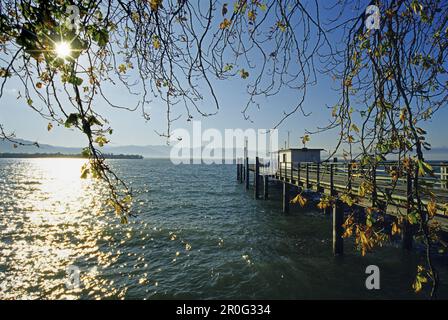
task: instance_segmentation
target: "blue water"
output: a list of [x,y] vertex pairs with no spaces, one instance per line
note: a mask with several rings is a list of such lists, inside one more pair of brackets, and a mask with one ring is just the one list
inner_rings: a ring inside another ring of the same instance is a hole
[[[127,225],[121,225],[118,218],[101,206],[107,189],[100,182],[78,179],[84,159],[0,159],[0,299],[25,299],[172,299],[182,298],[205,299],[260,299],[425,298],[425,294],[414,294],[411,287],[417,265],[424,260],[420,252],[404,252],[398,243],[393,243],[363,257],[353,247],[353,241],[345,241],[345,257],[332,257],[331,218],[313,207],[293,209],[289,215],[281,214],[280,189],[271,185],[270,200],[253,200],[253,190],[245,191],[243,185],[237,183],[235,165],[174,165],[168,160],[110,160],[111,165],[130,185],[134,191],[134,216]],[[381,272],[381,289],[370,291],[365,288],[365,268],[370,264],[378,265]],[[67,287],[67,267],[74,267],[81,272],[79,286]],[[438,265],[442,272],[441,277],[446,279],[446,259],[438,258]],[[447,298],[447,286],[442,282],[440,295]]]

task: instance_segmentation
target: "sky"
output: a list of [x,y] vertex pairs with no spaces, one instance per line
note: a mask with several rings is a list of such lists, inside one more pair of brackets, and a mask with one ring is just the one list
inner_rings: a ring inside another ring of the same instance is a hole
[[[221,108],[216,116],[204,117],[193,113],[195,120],[202,120],[202,129],[215,128],[219,130],[240,128],[269,129],[281,119],[283,111],[287,111],[296,103],[298,96],[291,92],[283,93],[271,98],[261,100],[260,109],[253,107],[250,112],[253,123],[245,120],[241,112],[248,98],[246,87],[249,81],[236,77],[229,80],[213,81]],[[11,79],[6,83],[4,96],[0,101],[0,121],[5,127],[7,131],[14,131],[17,137],[28,140],[60,146],[77,147],[86,145],[86,139],[84,135],[73,129],[55,126],[51,131],[47,130],[48,121],[42,118],[28,106],[24,99],[16,99],[21,86],[16,79]],[[161,102],[154,100],[149,106],[151,121],[145,121],[141,115],[141,111],[130,112],[125,110],[112,109],[103,101],[98,101],[95,106],[97,111],[106,115],[114,131],[110,141],[110,146],[131,145],[166,145],[166,138],[159,136],[155,131],[166,132],[166,108]],[[305,112],[311,112],[310,116],[304,117],[300,111],[288,118],[279,128],[279,145],[283,146],[289,131],[291,148],[299,146],[300,137],[305,133],[305,129],[313,130],[328,123],[332,111],[325,106],[332,106],[337,102],[338,96],[331,88],[336,86],[333,80],[325,76],[319,76],[318,84],[308,88],[306,99],[304,105]],[[448,118],[448,110],[445,108],[440,110],[436,116],[425,125],[428,133],[428,141],[435,147],[447,147],[446,137],[448,133],[446,122]],[[115,103],[132,106],[137,102],[123,87],[113,87],[109,85],[105,90],[109,99]],[[337,132],[333,131],[312,136],[308,147],[331,149],[337,138]],[[174,128],[180,128],[191,129],[191,122],[187,122],[184,111],[178,108],[174,110],[174,115],[183,114],[183,118],[174,123]]]

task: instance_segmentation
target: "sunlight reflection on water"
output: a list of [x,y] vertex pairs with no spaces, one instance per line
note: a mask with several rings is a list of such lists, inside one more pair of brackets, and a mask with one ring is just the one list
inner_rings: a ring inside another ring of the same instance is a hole
[[[0,299],[102,299],[106,298],[121,299],[212,298],[231,299],[365,298],[416,298],[410,287],[420,258],[416,253],[406,253],[391,245],[363,258],[350,247],[354,246],[347,241],[346,255],[341,259],[334,259],[331,253],[331,218],[314,209],[298,209],[289,215],[281,215],[280,188],[270,188],[270,200],[253,200],[253,192],[245,192],[241,184],[236,183],[234,166],[173,165],[167,160],[118,160],[109,162],[120,176],[131,184],[135,198],[133,210],[138,215],[123,226],[112,212],[102,210],[102,201],[107,193],[107,187],[97,181],[80,180],[80,169],[85,160],[67,159],[0,159]],[[381,267],[382,291],[374,292],[365,290],[365,267],[371,263]],[[67,268],[73,266],[80,269],[80,287],[67,288]],[[445,285],[443,291],[445,297],[448,290]]]
[[[68,266],[75,263],[78,258],[87,254],[98,254],[99,263],[108,259],[102,259],[97,242],[100,238],[106,222],[99,219],[92,219],[101,215],[101,193],[107,191],[100,184],[87,180],[80,179],[80,168],[86,160],[76,159],[33,159],[20,161],[10,161],[0,167],[1,186],[0,196],[2,200],[1,215],[1,226],[2,242],[0,242],[0,279],[1,286],[0,298],[70,298],[76,295],[66,289],[65,283],[66,278],[60,274]],[[95,278],[85,274],[86,280]]]

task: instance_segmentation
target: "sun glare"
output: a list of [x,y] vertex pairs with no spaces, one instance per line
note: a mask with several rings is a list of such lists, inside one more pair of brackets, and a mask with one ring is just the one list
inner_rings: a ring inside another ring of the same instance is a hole
[[61,58],[65,58],[69,56],[71,52],[71,48],[69,43],[63,41],[63,42],[56,43],[55,47],[55,51],[58,57]]

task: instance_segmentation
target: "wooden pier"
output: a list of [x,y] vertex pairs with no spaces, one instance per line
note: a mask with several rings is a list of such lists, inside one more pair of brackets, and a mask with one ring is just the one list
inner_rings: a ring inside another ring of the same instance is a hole
[[[237,160],[237,178],[240,183],[245,183],[245,188],[249,190],[250,177],[249,173],[253,172],[254,199],[269,199],[269,180],[282,184],[282,211],[288,214],[290,205],[290,189],[294,188],[299,191],[313,191],[338,199],[339,195],[346,194],[356,199],[356,206],[381,208],[388,216],[403,216],[407,214],[413,200],[412,181],[411,175],[405,173],[392,179],[391,171],[401,172],[395,162],[385,162],[378,164],[375,170],[368,173],[370,178],[375,182],[376,188],[367,193],[360,192],[367,173],[360,168],[357,163],[337,162],[323,162],[317,163],[307,162],[303,163],[280,162],[279,167],[274,169],[269,164],[265,164],[256,156],[254,163],[249,164],[249,157]],[[433,198],[436,202],[437,212],[434,218],[440,225],[443,231],[448,231],[448,217],[446,213],[448,201],[448,163],[431,163],[434,170],[434,177],[418,177],[430,191],[431,195],[422,196],[422,201],[426,206]],[[331,209],[333,217],[333,251],[335,255],[343,254],[343,242],[344,204],[339,200],[335,200]],[[402,240],[403,248],[408,249],[412,248],[414,227],[408,223],[404,223],[402,230]],[[263,191],[261,195],[261,184]]]

